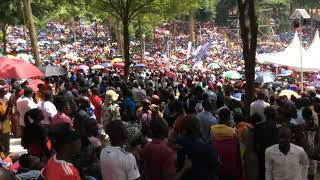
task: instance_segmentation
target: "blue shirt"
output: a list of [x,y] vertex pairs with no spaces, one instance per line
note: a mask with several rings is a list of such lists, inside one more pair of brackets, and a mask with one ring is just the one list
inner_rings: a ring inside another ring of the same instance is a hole
[[216,177],[218,165],[218,159],[217,155],[214,150],[212,145],[206,142],[200,138],[194,137],[195,138],[189,137],[179,137],[176,141],[177,144],[182,146],[183,148],[182,149],[178,151],[178,159],[177,157],[178,163],[178,168],[179,168],[183,167],[185,155],[186,156],[192,161],[192,165],[191,169],[186,172],[183,177],[182,180],[217,180],[217,175]]
[[212,125],[217,124],[218,124],[218,120],[213,116],[211,112],[205,111],[204,111],[197,114],[197,118],[199,119],[200,125],[200,129],[202,137],[203,138],[208,142],[210,142],[211,141],[210,128]]

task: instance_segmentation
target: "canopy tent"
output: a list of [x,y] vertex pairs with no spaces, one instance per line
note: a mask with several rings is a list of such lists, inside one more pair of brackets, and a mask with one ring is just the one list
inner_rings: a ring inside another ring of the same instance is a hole
[[319,52],[320,42],[319,37],[317,41],[317,34],[313,43],[307,52],[302,46],[297,32],[296,32],[292,41],[290,44],[284,51],[275,53],[258,54],[257,56],[257,60],[259,63],[263,63],[281,65],[290,67],[298,71],[309,71],[319,71],[320,69],[320,63],[315,63],[316,58],[320,57],[319,56]]
[[290,19],[294,20],[295,19],[309,19],[311,18],[307,11],[304,9],[296,9],[292,14],[290,17]]

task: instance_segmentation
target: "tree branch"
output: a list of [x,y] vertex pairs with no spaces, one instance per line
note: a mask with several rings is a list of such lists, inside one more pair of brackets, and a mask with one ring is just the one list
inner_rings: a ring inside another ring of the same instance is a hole
[[140,10],[145,8],[146,6],[151,4],[154,0],[149,0],[139,6],[135,9],[133,9],[129,15],[129,20],[132,21],[130,20],[134,18],[132,17],[136,17],[136,13],[137,15],[139,10],[140,12]]
[[110,0],[99,0],[102,2],[106,4],[106,5],[111,7],[116,13],[119,17],[122,17],[120,19],[124,17],[124,15],[122,11],[119,9],[115,7],[117,6],[114,6],[113,2]]

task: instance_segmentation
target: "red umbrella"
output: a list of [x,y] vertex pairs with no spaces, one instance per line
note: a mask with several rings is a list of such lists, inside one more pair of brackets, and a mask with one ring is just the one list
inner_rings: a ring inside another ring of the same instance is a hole
[[39,77],[44,76],[42,72],[34,66],[31,64],[21,60],[12,59],[1,57],[0,60],[0,78],[7,79],[12,78],[19,79],[26,78]]
[[28,79],[28,85],[26,85],[35,91],[35,92],[38,91],[38,85],[40,84],[44,84],[44,81],[37,79]]
[[123,63],[114,63],[113,66],[115,68],[124,68],[125,64]]

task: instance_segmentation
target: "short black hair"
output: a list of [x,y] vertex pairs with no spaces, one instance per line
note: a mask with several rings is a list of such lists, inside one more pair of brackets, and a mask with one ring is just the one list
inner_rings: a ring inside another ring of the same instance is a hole
[[186,116],[182,124],[182,132],[185,132],[185,135],[189,137],[195,137],[200,136],[200,124],[198,119],[196,115],[192,114],[190,114]]
[[209,100],[204,100],[202,103],[202,107],[203,107],[205,111],[212,111],[214,107],[211,101]]
[[221,122],[230,122],[230,118],[231,114],[230,110],[227,108],[223,108],[219,110],[218,115],[219,118]]
[[73,142],[77,140],[81,139],[80,135],[75,131],[71,128],[69,124],[63,123],[64,124],[60,124],[53,127],[49,133],[49,136],[54,149],[59,153],[64,146]]
[[152,137],[155,138],[163,139],[167,137],[168,137],[168,135],[169,129],[167,124],[165,120],[159,116],[153,116],[155,117],[151,120],[150,125],[151,130],[152,134]]
[[20,156],[19,159],[19,165],[23,168],[29,168],[30,164],[30,155],[28,154],[24,154]]
[[114,145],[119,145],[125,142],[128,138],[128,132],[124,125],[122,121],[118,120],[116,120],[107,124],[106,128],[105,126],[105,131],[108,135],[110,139],[111,144]]
[[55,97],[53,102],[56,107],[57,110],[59,111],[63,111],[64,107],[69,103],[67,99],[68,98],[66,98],[62,96],[58,96],[56,97]]
[[27,87],[25,88],[24,89],[24,96],[28,96],[27,97],[32,95],[33,91],[31,88]]

